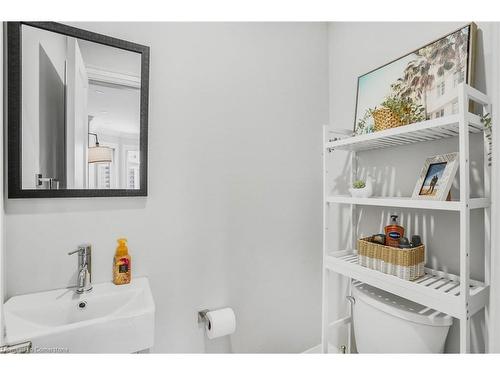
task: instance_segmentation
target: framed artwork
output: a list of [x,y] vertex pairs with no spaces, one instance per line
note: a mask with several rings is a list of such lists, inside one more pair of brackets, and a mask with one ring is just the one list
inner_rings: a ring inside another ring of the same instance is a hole
[[449,154],[440,155],[428,158],[425,162],[413,192],[412,198],[417,199],[440,200],[446,200],[458,168],[458,153],[451,153]]
[[477,27],[473,22],[445,36],[363,75],[358,78],[354,131],[355,136],[383,129],[375,127],[374,115],[382,108],[386,110],[391,109],[392,114],[399,119],[399,126],[456,113],[458,109],[458,102],[455,88],[463,82],[473,85],[475,50],[475,43]]

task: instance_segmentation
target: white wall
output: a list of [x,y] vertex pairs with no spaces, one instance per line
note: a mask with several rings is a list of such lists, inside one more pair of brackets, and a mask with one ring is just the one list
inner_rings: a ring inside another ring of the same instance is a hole
[[[246,352],[300,352],[318,343],[320,331],[321,243],[321,125],[328,122],[327,25],[320,23],[246,23],[232,24],[210,23],[85,23],[79,27],[151,46],[150,104],[149,197],[144,199],[69,199],[9,200],[6,205],[7,296],[66,286],[75,280],[76,258],[67,256],[67,251],[88,240],[94,247],[93,263],[94,283],[111,280],[111,264],[117,237],[128,236],[133,260],[133,275],[149,275],[156,303],[156,352],[186,352],[223,351]],[[237,314],[238,328],[231,340],[223,339],[207,342],[196,322],[196,312],[203,308],[214,308],[231,305]]]
[[[328,110],[335,127],[352,128],[357,76],[456,28],[461,24],[433,23],[334,23],[329,26],[329,43],[325,24],[163,24],[89,23],[76,26],[151,46],[149,184],[149,198],[103,199],[9,200],[6,204],[7,295],[12,295],[65,286],[75,281],[76,260],[65,253],[80,242],[89,241],[94,245],[94,282],[111,279],[111,261],[117,236],[128,235],[134,263],[134,275],[149,275],[157,305],[156,352],[232,351],[237,352],[298,352],[319,343],[321,268],[321,146],[320,125],[328,122]],[[366,170],[385,162],[396,179],[377,188],[402,194],[410,193],[424,157],[455,148],[452,140],[438,144],[411,146],[361,161]],[[232,305],[238,316],[238,332],[229,340],[206,341],[196,323],[197,309]],[[477,87],[492,95],[492,25],[480,22]],[[459,222],[452,214],[442,213],[424,219],[417,210],[404,217],[405,226],[411,221],[438,233],[448,233]],[[433,262],[456,272],[459,265],[455,238],[448,244],[432,240]],[[366,210],[366,219],[374,219],[361,230],[369,232],[385,226],[388,211]],[[346,226],[334,216],[338,241],[346,242]],[[482,350],[482,328],[476,323],[475,347]],[[454,328],[448,344],[449,352],[457,349],[457,332]],[[476,257],[472,269],[474,276],[483,277]],[[404,166],[397,160],[406,155]],[[476,234],[479,249],[481,244],[480,234]],[[346,164],[340,159],[340,172]],[[327,63],[328,42],[330,55]]]
[[[460,27],[463,23],[330,23],[329,27],[330,81],[330,122],[335,127],[353,129],[357,77]],[[433,266],[457,273],[459,269],[458,229],[459,219],[457,214],[443,212],[432,214],[419,211],[382,210],[375,208],[363,208],[360,235],[383,231],[383,227],[388,223],[390,213],[401,214],[403,226],[409,231],[421,233],[427,246],[429,263]],[[395,148],[389,151],[376,151],[360,154],[359,173],[363,178],[368,173],[377,179],[375,194],[410,196],[424,161],[426,157],[458,150],[456,139],[448,140]],[[489,23],[479,23],[476,75],[476,87],[490,95],[493,91],[492,36],[493,25]],[[479,279],[485,277],[482,262],[484,254],[483,246],[482,213],[476,211],[470,216],[473,224],[471,269],[472,277]],[[473,194],[482,194],[479,184],[482,173],[482,140],[475,138],[471,141],[472,163],[477,173],[472,173]],[[332,242],[340,246],[345,245],[348,230],[346,226],[347,210],[340,208],[333,216],[333,226]],[[347,162],[339,152],[331,169],[339,171],[331,180],[332,189],[346,192],[348,178],[345,174]],[[482,313],[474,317],[472,334],[473,350],[483,352],[485,331]],[[447,351],[458,351],[458,324],[455,324],[449,335]],[[336,314],[340,313],[341,307],[338,303]]]

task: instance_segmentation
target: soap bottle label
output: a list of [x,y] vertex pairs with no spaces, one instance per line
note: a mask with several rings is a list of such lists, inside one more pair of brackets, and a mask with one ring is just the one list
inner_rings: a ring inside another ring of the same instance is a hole
[[120,264],[119,267],[119,273],[124,273],[128,272],[128,265],[126,264]]
[[131,280],[131,274],[130,259],[126,257],[123,257],[116,259],[114,269],[114,283],[118,285],[128,284]]
[[398,239],[401,238],[401,234],[397,232],[390,232],[388,233],[389,237],[390,237],[394,239]]

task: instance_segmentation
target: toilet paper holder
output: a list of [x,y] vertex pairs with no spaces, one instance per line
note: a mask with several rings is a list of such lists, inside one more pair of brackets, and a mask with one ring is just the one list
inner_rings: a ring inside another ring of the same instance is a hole
[[197,315],[199,325],[201,323],[204,330],[209,340],[233,334],[236,329],[236,317],[231,307],[224,307],[226,308],[212,310],[206,309],[199,311]]
[[198,312],[198,323],[205,323],[205,325],[208,321],[206,314],[211,310],[205,309]]

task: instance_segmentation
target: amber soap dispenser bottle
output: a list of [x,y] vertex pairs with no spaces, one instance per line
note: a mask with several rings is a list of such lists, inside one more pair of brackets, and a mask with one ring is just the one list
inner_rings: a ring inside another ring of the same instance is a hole
[[399,239],[404,236],[404,229],[402,226],[398,225],[397,221],[398,217],[397,215],[391,215],[391,223],[385,227],[386,241],[385,245],[389,246],[398,247],[399,247]]
[[121,238],[116,241],[118,241],[118,245],[115,252],[113,268],[113,283],[117,285],[121,285],[130,283],[131,279],[131,258],[128,252],[127,239]]

